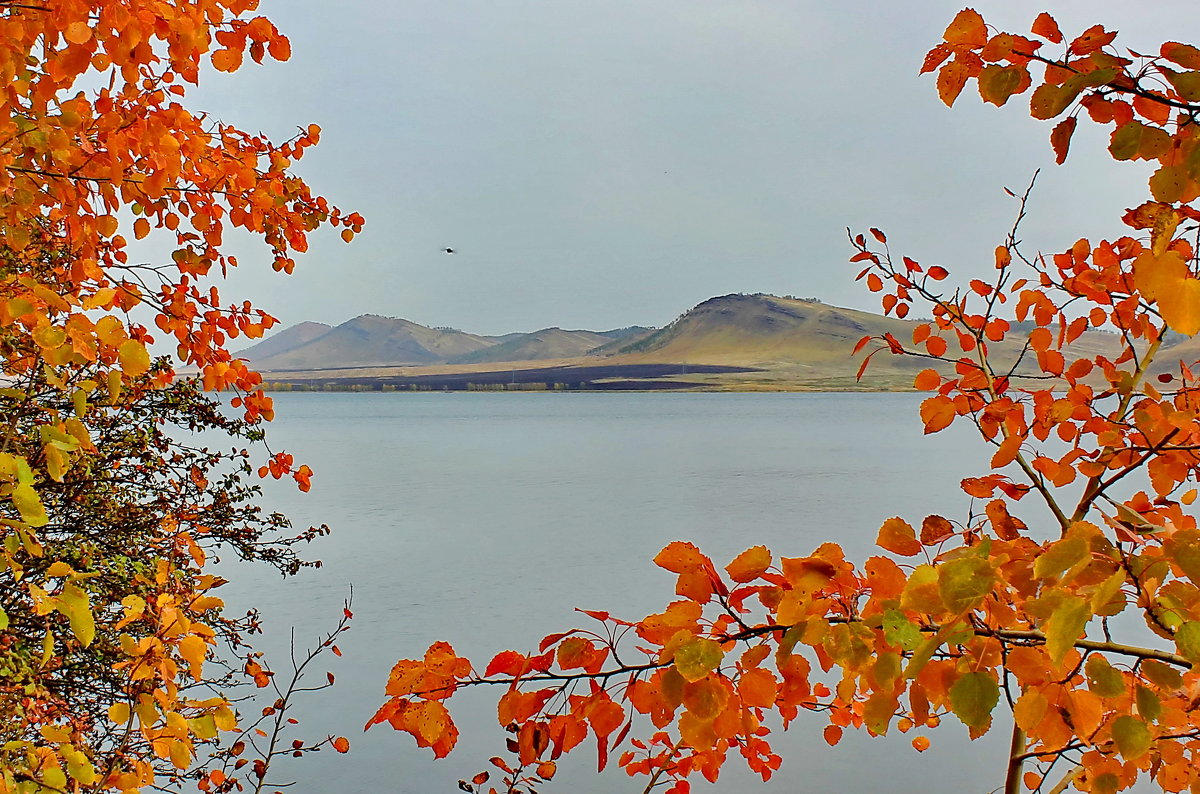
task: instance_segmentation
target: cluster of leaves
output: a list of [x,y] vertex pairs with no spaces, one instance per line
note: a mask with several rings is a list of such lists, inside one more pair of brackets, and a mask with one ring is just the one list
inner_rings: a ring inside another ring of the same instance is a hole
[[[205,68],[234,71],[244,58],[287,60],[291,45],[266,18],[253,15],[258,0],[0,0],[0,456],[0,792],[140,790],[192,774],[213,791],[244,787],[239,777],[197,763],[226,736],[240,736],[228,689],[241,679],[270,683],[241,643],[257,622],[227,616],[215,591],[224,581],[206,568],[215,552],[267,562],[287,574],[302,566],[292,547],[325,530],[289,535],[286,519],[259,511],[247,447],[220,454],[186,439],[203,431],[264,447],[258,424],[274,413],[258,376],[227,351],[231,339],[260,337],[276,320],[245,302],[225,304],[212,280],[238,263],[221,249],[225,232],[236,227],[263,240],[275,269],[290,273],[311,232],[322,226],[341,227],[344,240],[361,230],[361,216],[341,213],[288,170],[320,136],[314,124],[280,144],[185,109],[182,102]],[[197,370],[196,384],[176,383],[172,364],[149,355],[156,333],[175,343],[177,360]],[[153,234],[174,248],[166,264],[132,262],[130,241]],[[280,452],[265,462],[266,474],[292,477],[306,490],[312,473]],[[201,390],[232,390],[242,418],[230,419]],[[256,791],[264,781],[256,763],[247,777]]]
[[[1042,120],[1069,113],[1050,136],[1061,162],[1081,114],[1112,128],[1112,157],[1157,161],[1149,200],[1123,216],[1132,232],[1113,241],[1080,241],[1055,256],[1029,255],[1016,238],[1028,195],[1020,196],[1019,220],[996,253],[994,277],[948,291],[946,269],[891,255],[882,231],[851,237],[869,289],[882,293],[884,311],[905,317],[914,302],[928,308],[933,320],[914,323],[911,341],[886,335],[875,350],[926,358],[913,386],[930,393],[919,410],[927,434],[967,421],[994,450],[989,471],[961,481],[974,506],[962,521],[931,514],[915,525],[897,516],[881,525],[876,543],[885,553],[854,566],[832,542],[806,556],[780,557],[761,545],[745,550],[722,570],[690,543],[672,542],[654,560],[676,576],[676,602],[636,622],[590,611],[599,626],[547,636],[533,653],[500,652],[481,671],[443,642],[394,668],[373,724],[387,722],[439,756],[451,751],[458,733],[443,702],[462,686],[499,685],[498,721],[514,734],[497,786],[486,772],[459,784],[467,791],[532,791],[552,775],[559,756],[593,737],[601,768],[619,746],[621,767],[682,794],[694,772],[714,781],[731,752],[767,780],[781,764],[771,744],[772,715],[786,727],[804,714],[821,715],[831,745],[849,728],[910,733],[917,752],[930,746],[927,731],[952,714],[975,738],[989,731],[1000,703],[1011,709],[1014,737],[1003,790],[1118,792],[1146,776],[1167,792],[1200,788],[1200,530],[1190,512],[1200,474],[1200,384],[1189,365],[1172,361],[1162,344],[1168,330],[1189,338],[1200,330],[1200,286],[1195,239],[1200,172],[1195,120],[1200,111],[1200,49],[1167,42],[1158,56],[1120,55],[1110,46],[1115,35],[1096,25],[1071,41],[1057,58],[1042,51],[1065,40],[1051,16],[1039,15],[1029,37],[989,30],[978,12],[960,12],[924,63],[947,105],[974,79],[984,100],[999,105],[1032,88],[1031,114]],[[1092,329],[1114,331],[1102,352],[1079,342]],[[1040,502],[1021,519],[1016,514],[1023,498]]]

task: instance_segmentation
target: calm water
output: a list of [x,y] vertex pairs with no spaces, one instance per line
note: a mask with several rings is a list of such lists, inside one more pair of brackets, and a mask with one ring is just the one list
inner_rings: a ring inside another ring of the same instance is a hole
[[[806,555],[823,540],[836,539],[857,560],[867,555],[880,522],[895,514],[917,521],[931,511],[962,519],[968,505],[956,482],[985,468],[982,448],[967,431],[922,437],[915,394],[277,394],[277,420],[271,428],[272,447],[285,448],[318,471],[310,495],[272,486],[267,506],[288,513],[297,525],[327,522],[335,531],[309,548],[325,567],[286,581],[249,567],[225,574],[238,580],[224,589],[230,602],[259,606],[274,628],[260,644],[267,649],[286,649],[288,628],[295,625],[299,645],[334,623],[353,583],[355,621],[341,644],[345,656],[325,663],[338,677],[337,687],[304,700],[297,712],[308,735],[329,732],[350,736],[354,749],[344,757],[325,752],[292,762],[283,772],[300,781],[292,792],[451,792],[502,750],[503,734],[495,723],[495,693],[465,693],[450,702],[462,732],[458,750],[439,762],[385,725],[362,734],[362,727],[381,701],[388,671],[397,658],[420,655],[433,640],[444,639],[480,664],[501,649],[529,650],[547,633],[579,624],[574,607],[605,609],[633,619],[658,610],[673,598],[673,577],[649,562],[671,540],[692,539],[720,565],[748,546],[763,542],[784,556]],[[931,735],[935,747],[919,758],[903,735],[881,739],[848,735],[836,749],[825,746],[816,717],[800,720],[774,741],[785,765],[769,785],[758,784],[732,755],[718,785],[695,790],[786,792],[872,791],[989,792],[1000,784],[1008,732],[1003,726],[982,742],[968,742],[960,725],[947,723]],[[590,743],[568,756],[547,792],[640,792],[644,786],[614,767],[598,777]]]

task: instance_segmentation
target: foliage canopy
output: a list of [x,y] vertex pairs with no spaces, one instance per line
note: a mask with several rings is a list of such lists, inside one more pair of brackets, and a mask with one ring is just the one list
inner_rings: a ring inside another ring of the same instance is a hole
[[[247,302],[224,303],[212,280],[238,263],[222,249],[227,230],[239,228],[264,241],[275,269],[290,273],[311,232],[328,224],[350,239],[363,222],[316,195],[288,169],[320,138],[315,124],[279,144],[184,107],[187,90],[209,69],[234,72],[245,58],[287,60],[291,45],[268,19],[253,14],[257,0],[0,0],[0,481],[0,792],[133,791],[191,775],[207,790],[230,790],[243,775],[260,789],[273,754],[262,754],[249,769],[228,688],[245,676],[266,687],[271,676],[239,645],[254,621],[229,617],[215,591],[224,581],[206,568],[214,551],[268,562],[287,574],[301,565],[291,546],[321,530],[289,537],[286,520],[256,508],[251,475],[291,476],[306,490],[311,471],[280,452],[255,468],[247,451],[215,452],[188,435],[203,431],[258,445],[272,409],[256,375],[227,351],[231,339],[259,336],[276,321]],[[135,263],[129,240],[161,237],[174,250],[166,263]],[[168,360],[153,361],[148,347],[173,338],[178,360],[197,371],[196,383],[178,381]],[[241,418],[230,418],[201,390],[233,389]],[[225,755],[210,756],[225,735]]]

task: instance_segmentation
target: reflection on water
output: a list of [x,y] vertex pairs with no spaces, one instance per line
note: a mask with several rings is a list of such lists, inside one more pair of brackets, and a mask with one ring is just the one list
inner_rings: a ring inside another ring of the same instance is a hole
[[[303,702],[297,712],[310,733],[345,733],[354,745],[348,756],[325,752],[292,762],[297,792],[451,792],[504,747],[493,706],[499,693],[465,693],[450,703],[463,734],[456,752],[439,762],[385,725],[363,736],[362,727],[380,702],[390,665],[441,638],[482,664],[498,649],[530,650],[543,635],[580,623],[573,607],[604,609],[636,619],[672,601],[674,577],[648,562],[670,540],[692,539],[721,566],[747,546],[764,543],[784,556],[803,556],[826,539],[840,542],[852,559],[867,557],[880,522],[895,514],[918,520],[931,511],[962,519],[969,504],[956,483],[986,467],[986,452],[966,430],[924,437],[916,413],[919,396],[902,394],[682,394],[494,393],[341,394],[287,393],[276,395],[278,418],[270,430],[272,448],[285,448],[318,472],[309,496],[272,482],[265,506],[285,512],[299,525],[328,522],[335,532],[310,548],[325,566],[286,582],[252,567],[228,573],[227,600],[260,608],[273,628],[262,642],[267,649],[286,650],[288,628],[296,625],[299,642],[332,625],[353,582],[356,620],[330,667],[338,685]],[[786,792],[870,791],[989,792],[1001,784],[1008,732],[1002,725],[983,741],[969,743],[961,726],[949,724],[931,734],[935,746],[919,758],[902,736],[874,740],[849,734],[836,749],[823,744],[819,719],[802,719],[774,742],[785,763],[771,784],[761,785],[732,756],[718,784],[694,790]],[[547,792],[641,792],[641,786],[614,767],[598,777],[586,745],[567,758]]]

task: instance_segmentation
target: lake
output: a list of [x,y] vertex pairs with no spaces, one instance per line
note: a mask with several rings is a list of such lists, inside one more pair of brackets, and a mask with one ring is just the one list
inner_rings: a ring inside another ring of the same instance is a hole
[[[353,744],[347,756],[326,751],[280,765],[281,778],[298,780],[293,792],[452,792],[504,748],[493,705],[500,692],[464,692],[449,702],[462,733],[457,750],[439,762],[384,724],[363,735],[362,726],[381,702],[388,671],[398,658],[420,656],[431,642],[443,638],[482,667],[499,649],[531,650],[544,634],[581,624],[574,608],[604,609],[632,620],[660,610],[673,598],[674,577],[649,561],[670,540],[693,540],[721,567],[746,547],[763,542],[783,556],[805,556],[826,539],[840,542],[853,560],[868,557],[881,521],[898,514],[915,523],[931,511],[962,520],[970,502],[956,485],[962,477],[985,472],[988,452],[967,427],[924,437],[917,413],[919,394],[718,393],[279,393],[269,442],[317,470],[311,494],[269,482],[264,505],[288,514],[298,526],[328,522],[334,532],[306,549],[325,565],[287,581],[254,566],[223,569],[227,601],[260,608],[271,627],[258,644],[282,662],[292,625],[300,647],[335,622],[353,584],[355,621],[340,643],[344,657],[323,659],[315,678],[333,670],[338,685],[300,701],[301,736],[345,734]],[[1004,716],[986,739],[972,743],[954,719],[929,734],[934,747],[919,757],[908,744],[914,733],[877,739],[851,733],[834,749],[822,742],[820,716],[804,716],[772,741],[785,763],[770,784],[761,784],[733,753],[716,786],[694,780],[694,791],[828,792],[849,791],[989,792],[1001,784],[1009,734]],[[558,777],[544,792],[641,792],[646,780],[629,778],[615,764],[598,776],[591,741],[564,758]]]

